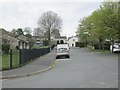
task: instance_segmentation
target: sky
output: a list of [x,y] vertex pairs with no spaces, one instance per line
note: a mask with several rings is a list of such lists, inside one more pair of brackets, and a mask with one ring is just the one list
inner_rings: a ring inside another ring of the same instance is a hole
[[39,0],[1,0],[0,3],[0,28],[4,28],[5,30],[10,31],[15,28],[20,28],[31,27],[33,29],[37,27],[38,27],[38,23],[37,25],[38,20],[42,14],[43,13],[49,11],[53,11],[53,12],[58,14],[61,17],[62,21],[61,35],[68,36],[66,37],[75,36],[76,34],[77,27],[79,23],[78,22],[79,20],[92,14],[92,12],[99,8],[100,4],[101,4],[102,0],[90,0],[88,3],[87,0],[52,0],[43,0],[45,1]]

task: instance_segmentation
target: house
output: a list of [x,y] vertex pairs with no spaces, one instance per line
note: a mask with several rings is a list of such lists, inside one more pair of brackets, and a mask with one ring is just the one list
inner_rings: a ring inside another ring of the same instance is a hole
[[[56,37],[51,36],[51,44],[55,44],[56,45],[60,43],[67,43],[67,37],[66,36],[62,36]],[[33,36],[32,38],[34,39],[34,43],[37,44],[44,44],[42,43],[46,40],[48,40],[48,38],[44,36]]]
[[29,41],[26,39],[28,38],[23,35],[17,36],[16,38],[16,35],[11,33],[10,32],[3,29],[0,29],[1,33],[2,31],[2,37],[1,35],[2,41],[2,43],[6,43],[10,44],[10,48],[12,49],[16,48],[23,49],[29,49]]
[[18,40],[18,44],[17,44],[20,49],[29,49],[30,47],[29,41],[28,40],[26,36],[22,35],[18,36],[16,39]]
[[44,36],[32,36],[33,41],[34,39],[34,44],[38,45],[43,44],[45,40],[48,40],[48,38]]
[[54,40],[55,44],[60,44],[67,43],[67,37],[65,36],[58,36],[60,37],[55,37],[51,39]]
[[68,40],[68,45],[71,47],[78,47],[78,37],[76,36],[71,36],[73,37],[69,37]]

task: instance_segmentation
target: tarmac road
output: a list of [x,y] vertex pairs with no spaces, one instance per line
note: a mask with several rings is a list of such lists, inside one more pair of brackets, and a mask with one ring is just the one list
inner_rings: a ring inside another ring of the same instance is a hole
[[118,56],[116,55],[108,54],[104,54],[93,52],[90,51],[86,49],[72,48],[70,50],[70,55],[71,55],[70,59],[57,59],[54,68],[46,72],[31,76],[27,77],[13,79],[5,80],[2,83],[3,88],[118,88]]

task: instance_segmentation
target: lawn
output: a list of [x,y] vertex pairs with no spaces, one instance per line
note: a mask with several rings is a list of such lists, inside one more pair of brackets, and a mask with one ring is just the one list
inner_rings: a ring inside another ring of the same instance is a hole
[[[8,55],[2,55],[2,59],[0,59],[0,64],[2,61],[2,69],[9,69],[10,67],[10,54],[6,54]],[[19,65],[19,52],[20,51],[16,50],[11,51],[13,52],[12,55],[12,64],[13,68],[16,67],[20,66]]]
[[107,53],[111,53],[110,50],[99,50],[95,49],[94,51],[96,52]]
[[0,52],[0,71],[2,68],[2,56]]
[[[2,70],[10,69],[10,54],[6,54],[8,55],[0,55],[0,70],[2,67]],[[19,67],[19,50],[14,49],[13,51],[12,49],[12,66],[13,68],[18,67]],[[48,48],[48,46],[44,46],[40,47],[32,47],[37,49],[40,48]]]
[[90,49],[90,50],[95,52],[106,53],[111,53],[111,51],[109,50],[104,50],[98,49],[94,49],[92,48],[94,47],[90,46],[86,48]]

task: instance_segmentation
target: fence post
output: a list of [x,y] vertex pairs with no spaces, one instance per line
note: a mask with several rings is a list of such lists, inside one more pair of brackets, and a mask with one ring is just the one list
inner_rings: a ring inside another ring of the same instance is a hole
[[12,49],[10,49],[10,69],[12,69]]
[[19,49],[19,65],[21,68],[21,49]]

